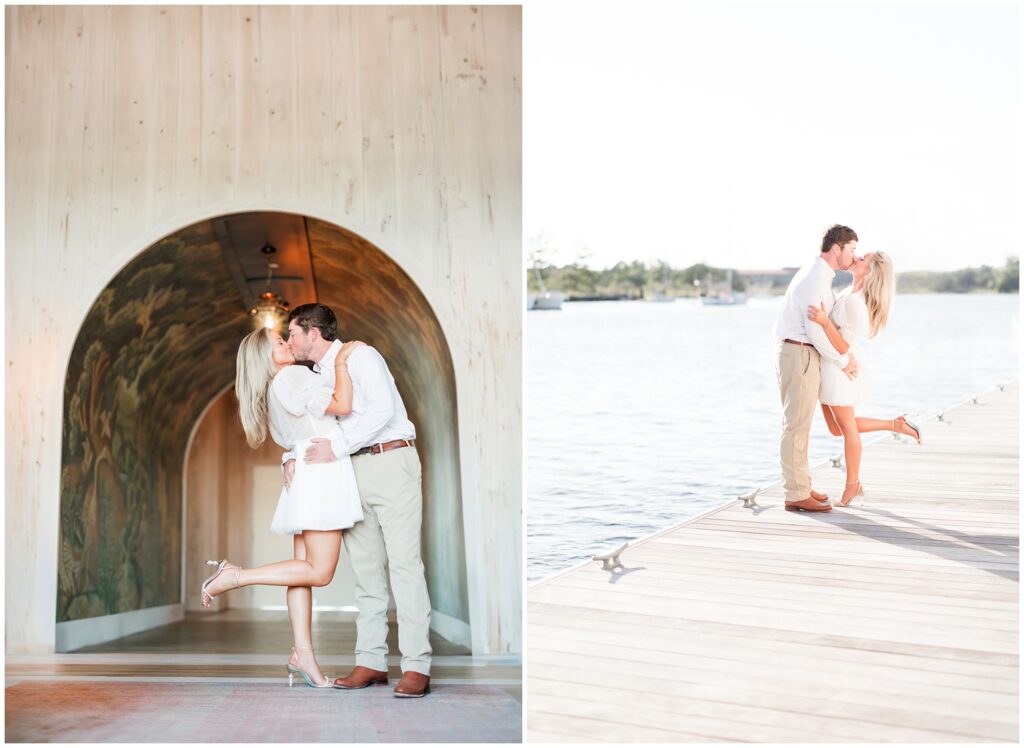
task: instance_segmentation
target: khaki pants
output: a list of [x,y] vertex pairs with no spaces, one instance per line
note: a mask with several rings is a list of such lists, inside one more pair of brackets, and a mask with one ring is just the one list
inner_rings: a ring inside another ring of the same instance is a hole
[[402,672],[413,670],[429,676],[432,652],[428,636],[431,609],[420,552],[422,512],[421,467],[416,447],[404,447],[377,454],[360,455],[352,458],[365,519],[344,533],[344,542],[353,566],[358,613],[357,622],[356,664],[380,671],[387,671],[387,613],[389,601],[387,575],[388,569],[397,610],[399,648],[402,654]]
[[779,341],[777,352],[777,372],[783,411],[783,429],[780,446],[781,463],[786,501],[798,501],[810,496],[811,478],[808,461],[808,449],[809,435],[818,396],[820,380],[820,355],[814,347],[787,343]]

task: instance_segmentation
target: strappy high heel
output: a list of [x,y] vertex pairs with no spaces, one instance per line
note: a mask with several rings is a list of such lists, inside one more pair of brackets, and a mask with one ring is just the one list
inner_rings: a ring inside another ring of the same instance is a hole
[[[916,437],[910,437],[917,441],[918,445],[922,445],[922,434],[919,426],[908,419],[906,413],[893,420],[893,424],[895,427],[895,422],[902,419],[904,423],[915,431],[917,435]],[[895,434],[895,429],[893,429],[893,430]]]
[[861,504],[863,505],[864,490],[862,485],[860,485],[860,480],[857,481],[847,482],[845,486],[858,485],[858,490],[847,500],[840,499],[837,505],[844,507],[851,505],[854,499],[861,497]]
[[235,574],[235,583],[234,588],[239,588],[239,574],[242,569],[241,567],[234,567],[231,569],[227,569],[229,561],[225,559],[219,562],[212,560],[207,560],[205,565],[217,567],[217,570],[203,582],[201,590],[201,599],[203,607],[208,608],[214,596],[209,594],[208,589],[209,586],[222,572],[234,570]]
[[[288,674],[289,687],[294,686],[294,679],[296,674],[301,676],[308,686],[315,688],[333,688],[334,678],[325,675],[325,683],[321,684],[314,683],[311,677],[303,670],[298,665],[294,665],[289,661],[286,666]],[[292,651],[295,657],[298,661],[297,649],[307,650],[312,652],[314,648],[308,647],[293,647]]]

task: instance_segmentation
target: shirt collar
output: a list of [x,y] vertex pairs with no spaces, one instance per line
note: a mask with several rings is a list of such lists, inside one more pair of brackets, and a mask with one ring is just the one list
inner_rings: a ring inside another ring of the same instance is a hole
[[827,273],[829,278],[832,279],[835,277],[836,273],[827,262],[819,256],[817,260],[824,268]]
[[332,343],[323,356],[314,366],[315,370],[319,372],[323,369],[325,362],[334,360],[335,359],[343,344],[339,338],[332,342]]

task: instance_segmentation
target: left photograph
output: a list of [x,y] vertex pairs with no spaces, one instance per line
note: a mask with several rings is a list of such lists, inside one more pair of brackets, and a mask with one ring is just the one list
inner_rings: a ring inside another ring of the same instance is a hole
[[7,6],[6,10],[6,214],[5,733],[8,742],[290,742],[517,743],[522,741],[522,160],[521,7],[517,6]]

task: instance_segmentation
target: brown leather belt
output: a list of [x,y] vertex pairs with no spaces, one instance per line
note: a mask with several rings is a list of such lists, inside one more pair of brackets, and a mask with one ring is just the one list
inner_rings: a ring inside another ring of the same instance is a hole
[[363,448],[355,452],[352,456],[357,456],[367,454],[380,454],[397,448],[410,447],[415,445],[415,439],[401,439],[383,443],[375,444]]
[[807,343],[790,339],[784,339],[784,342],[803,346],[814,347],[812,343]]

